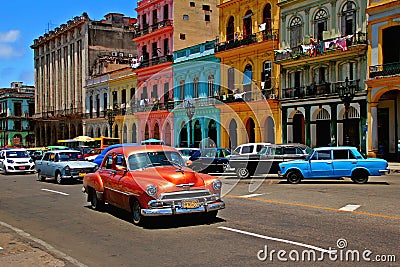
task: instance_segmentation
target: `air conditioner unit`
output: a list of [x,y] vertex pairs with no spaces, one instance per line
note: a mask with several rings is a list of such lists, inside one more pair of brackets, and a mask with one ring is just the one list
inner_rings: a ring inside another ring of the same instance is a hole
[[130,58],[133,58],[133,54],[128,54],[129,59]]
[[112,56],[117,56],[119,54],[116,52],[112,52]]
[[323,31],[322,37],[323,35],[323,40],[326,40],[331,39],[331,32],[329,31]]
[[119,56],[122,57],[124,56],[124,53],[119,53]]

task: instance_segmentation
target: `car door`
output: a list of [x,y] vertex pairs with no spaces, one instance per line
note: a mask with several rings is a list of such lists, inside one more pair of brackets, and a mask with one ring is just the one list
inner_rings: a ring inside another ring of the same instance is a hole
[[333,168],[334,176],[341,177],[345,176],[349,176],[351,175],[351,171],[356,167],[357,163],[357,161],[355,157],[351,151],[347,149],[336,149],[334,150],[333,151]]
[[117,171],[116,164],[117,163],[116,156],[110,153],[105,158],[103,167],[99,169],[99,174],[103,182],[104,190],[104,196],[105,200],[113,205],[118,206],[120,205],[120,198],[119,193],[120,195],[119,179],[121,178],[121,174]]
[[322,177],[329,177],[333,176],[333,168],[331,150],[316,150],[310,159],[310,176],[313,177],[317,178]]
[[49,168],[49,164],[50,156],[54,154],[55,153],[49,152],[47,152],[42,159],[36,164],[38,164],[37,169],[40,170],[42,176],[48,176]]

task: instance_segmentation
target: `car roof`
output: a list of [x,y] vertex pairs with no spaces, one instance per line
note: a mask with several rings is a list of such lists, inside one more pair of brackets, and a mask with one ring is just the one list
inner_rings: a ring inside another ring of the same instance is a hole
[[357,149],[356,147],[348,146],[334,146],[332,147],[322,147],[314,148],[314,150],[331,150],[346,149]]
[[169,146],[161,145],[123,145],[125,146],[120,146],[112,149],[107,152],[107,153],[112,152],[118,153],[122,153],[126,155],[133,153],[147,152],[158,151],[162,150],[163,151],[172,151],[176,152],[178,151],[174,148]]
[[47,151],[47,153],[63,153],[68,152],[66,153],[72,152],[76,152],[81,153],[81,151],[77,150],[67,149],[69,150],[65,149],[67,150],[57,150]]
[[9,151],[13,152],[11,151],[28,151],[26,149],[22,148],[11,148],[4,151],[10,152]]

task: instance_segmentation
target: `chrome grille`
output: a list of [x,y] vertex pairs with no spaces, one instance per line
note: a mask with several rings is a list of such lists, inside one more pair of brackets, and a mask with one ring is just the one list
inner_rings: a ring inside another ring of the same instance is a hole
[[188,198],[199,198],[212,196],[209,190],[191,190],[189,191],[178,191],[166,193],[161,194],[159,200],[178,200]]

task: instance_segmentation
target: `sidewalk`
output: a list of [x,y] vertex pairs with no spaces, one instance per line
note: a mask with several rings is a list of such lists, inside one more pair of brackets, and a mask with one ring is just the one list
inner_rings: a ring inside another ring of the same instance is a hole
[[49,266],[53,267],[72,266],[85,266],[60,251],[58,251],[43,241],[34,237],[23,231],[5,223],[0,221],[0,266],[5,267],[12,267]]
[[391,173],[400,173],[400,162],[389,162],[389,168]]

